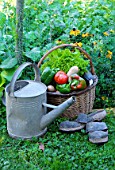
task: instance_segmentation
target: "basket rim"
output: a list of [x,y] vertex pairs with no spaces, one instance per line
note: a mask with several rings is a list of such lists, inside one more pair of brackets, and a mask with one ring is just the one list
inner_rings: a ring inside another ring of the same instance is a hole
[[95,72],[95,71],[91,56],[83,49],[80,47],[76,45],[72,44],[63,44],[56,46],[52,48],[47,52],[45,53],[43,57],[42,57],[38,63],[39,64],[37,65],[39,69],[44,59],[51,53],[55,50],[59,48],[66,47],[73,47],[78,49],[78,50],[84,54],[86,54],[84,55],[88,58],[86,59],[89,59],[90,63],[90,70],[93,75],[97,74]]
[[97,75],[93,75],[94,77],[94,83],[90,86],[89,86],[85,89],[81,91],[74,91],[70,93],[66,94],[63,94],[59,92],[58,93],[56,92],[48,92],[47,90],[47,95],[54,96],[66,97],[75,95],[76,96],[77,95],[78,96],[89,91],[90,90],[94,87],[95,87],[98,81],[98,79]]

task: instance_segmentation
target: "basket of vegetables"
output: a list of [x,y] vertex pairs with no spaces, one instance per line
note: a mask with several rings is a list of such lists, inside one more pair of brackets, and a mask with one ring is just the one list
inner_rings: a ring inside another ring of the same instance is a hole
[[[93,106],[95,98],[95,88],[98,81],[98,78],[95,73],[93,64],[91,58],[87,52],[81,48],[75,45],[71,44],[61,44],[63,45],[56,46],[48,51],[40,60],[38,63],[38,67],[40,68],[41,74],[41,81],[45,84],[47,85],[47,103],[49,103],[55,105],[59,105],[71,96],[76,96],[76,102],[65,111],[62,115],[64,117],[70,118],[74,118],[80,113],[88,113],[92,111]],[[69,47],[69,49],[67,48],[65,47]],[[61,48],[63,47],[64,49]]]

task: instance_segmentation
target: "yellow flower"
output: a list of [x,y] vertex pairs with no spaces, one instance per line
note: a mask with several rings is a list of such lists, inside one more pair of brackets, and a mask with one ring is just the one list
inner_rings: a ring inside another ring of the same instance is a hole
[[112,52],[108,50],[108,55],[107,53],[106,58],[112,59]]
[[101,97],[103,101],[104,100],[107,98],[104,96]]
[[106,32],[102,33],[106,36],[109,36],[108,32]]
[[82,37],[85,37],[85,34],[82,34]]
[[106,58],[112,59],[112,57],[109,53],[108,55],[107,53]]
[[87,34],[82,34],[83,39],[84,37],[88,37],[89,35],[89,33],[85,33]]
[[37,10],[37,8],[34,8],[34,10]]
[[74,32],[76,31],[71,30],[70,33],[70,35],[74,35]]
[[108,54],[112,55],[112,52],[108,50]]
[[54,0],[48,0],[48,5],[52,4]]
[[96,45],[97,43],[98,42],[93,42],[93,45]]
[[82,47],[82,43],[80,42],[78,43],[77,43],[79,47]]
[[76,46],[82,47],[82,43],[81,42],[77,43],[77,42],[72,45],[78,45]]
[[70,31],[70,35],[72,35],[76,36],[80,34],[80,30],[76,30],[74,27],[73,30]]

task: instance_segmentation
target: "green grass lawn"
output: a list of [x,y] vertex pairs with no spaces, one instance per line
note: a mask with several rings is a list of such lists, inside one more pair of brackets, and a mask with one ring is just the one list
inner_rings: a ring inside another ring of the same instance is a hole
[[70,133],[63,133],[59,131],[59,123],[66,119],[62,118],[57,118],[52,124],[48,126],[48,130],[46,134],[38,139],[33,139],[32,141],[28,140],[24,141],[18,139],[18,140],[10,138],[7,133],[6,126],[5,109],[2,105],[0,116],[1,114],[0,121],[0,159],[0,169],[5,170],[21,170],[25,169],[32,170],[82,170],[86,169],[92,170],[96,169],[101,170],[113,170],[115,167],[115,115],[112,110],[107,111],[108,113],[106,117],[103,121],[107,124],[108,127],[109,139],[107,143],[100,145],[93,144],[88,141],[88,135],[86,134],[84,129],[78,132]]

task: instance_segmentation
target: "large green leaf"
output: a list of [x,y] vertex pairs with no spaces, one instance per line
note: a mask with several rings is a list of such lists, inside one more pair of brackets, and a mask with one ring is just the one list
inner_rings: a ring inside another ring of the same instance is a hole
[[3,26],[5,24],[6,18],[5,14],[1,12],[0,13],[0,26]]
[[34,62],[39,60],[40,58],[40,48],[38,47],[33,48],[31,51],[25,53],[25,55],[33,61],[34,61]]
[[15,71],[16,71],[17,67],[13,67],[15,68],[8,69],[1,72],[1,76],[9,81],[11,81],[12,78]]
[[0,87],[2,87],[5,82],[5,80],[0,74]]
[[0,51],[0,55],[2,55],[6,53],[4,51]]
[[32,31],[25,33],[25,36],[27,40],[32,41],[35,39],[36,39],[35,31]]
[[3,36],[1,41],[0,39],[0,51],[5,50],[5,43],[3,41]]
[[0,99],[2,97],[3,93],[4,87],[0,87]]
[[8,40],[6,41],[11,41],[13,38],[13,36],[11,35],[6,35],[2,36],[6,39]]
[[1,63],[0,68],[5,69],[9,69],[14,67],[17,63],[17,60],[18,59],[9,57]]

